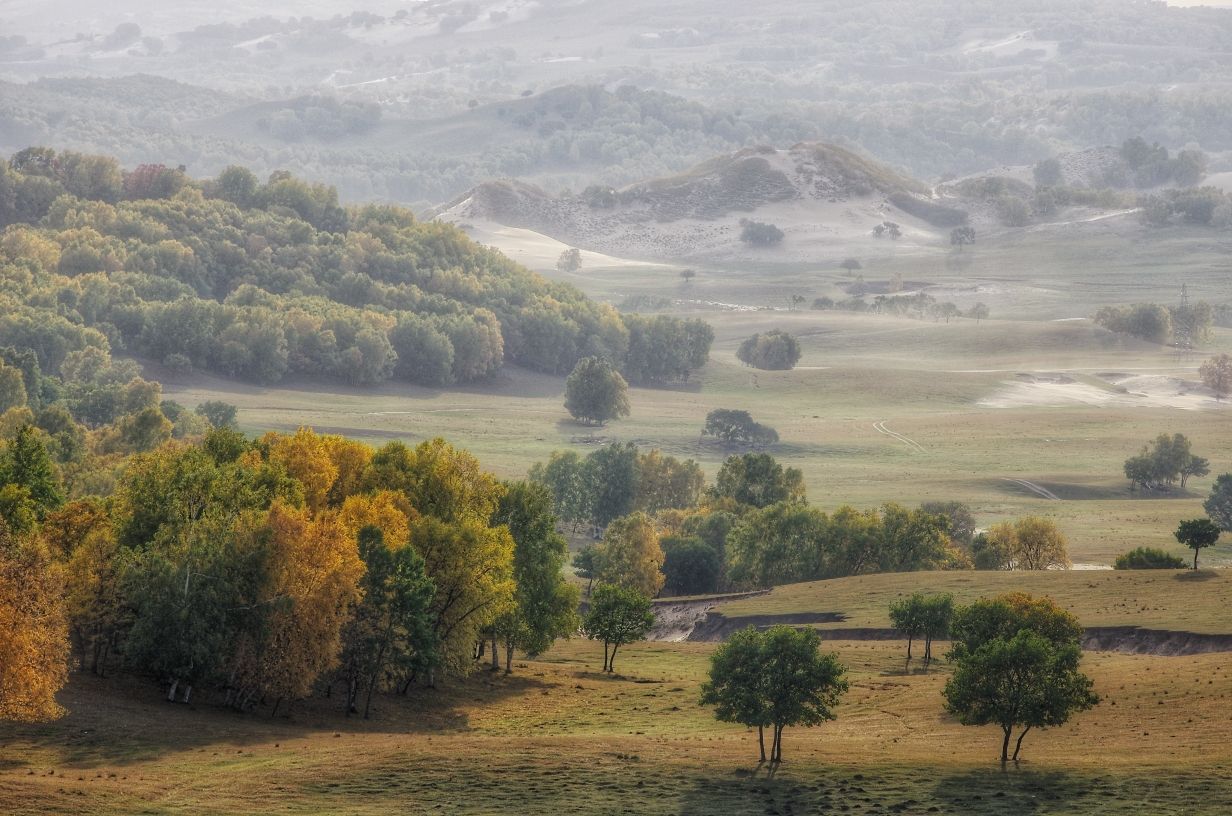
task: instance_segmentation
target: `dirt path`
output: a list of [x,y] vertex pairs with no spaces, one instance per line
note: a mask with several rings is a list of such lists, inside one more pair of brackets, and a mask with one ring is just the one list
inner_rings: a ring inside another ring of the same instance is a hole
[[873,428],[879,432],[905,444],[914,452],[923,453],[927,452],[924,447],[914,440],[891,430],[886,427],[885,421],[881,421],[873,423]]
[[1039,485],[1024,479],[1007,478],[1003,478],[1004,481],[1015,483],[1044,498],[1050,500],[1061,501],[1060,497],[1047,489]]

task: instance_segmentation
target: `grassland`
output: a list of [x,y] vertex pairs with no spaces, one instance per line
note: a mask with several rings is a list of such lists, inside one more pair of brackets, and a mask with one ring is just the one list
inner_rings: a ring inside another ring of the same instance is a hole
[[[1197,515],[1212,477],[1192,480],[1188,490],[1163,497],[1132,494],[1120,472],[1123,461],[1160,432],[1185,432],[1197,453],[1210,457],[1215,474],[1229,469],[1232,438],[1227,409],[1179,410],[1143,398],[1137,405],[1095,374],[1107,372],[1142,372],[1193,380],[1197,362],[1149,345],[1119,341],[1084,323],[1028,321],[943,322],[831,313],[785,312],[708,312],[717,334],[711,363],[687,385],[631,389],[632,416],[598,431],[572,423],[563,409],[563,379],[508,368],[496,381],[471,389],[433,390],[393,384],[369,391],[310,381],[260,389],[217,379],[165,380],[167,395],[188,405],[217,397],[239,405],[241,426],[247,431],[290,430],[302,424],[379,443],[396,438],[412,442],[440,435],[474,451],[487,466],[506,476],[522,476],[532,463],[561,448],[590,449],[599,442],[626,440],[698,460],[712,477],[730,451],[699,437],[705,414],[716,407],[743,408],[778,430],[783,441],[771,451],[786,464],[803,469],[811,501],[826,510],[848,503],[867,508],[888,501],[960,500],[971,504],[981,525],[1030,512],[1053,516],[1072,539],[1075,562],[1109,563],[1118,553],[1143,545],[1179,549],[1170,534],[1180,519]],[[1023,373],[1061,373],[1097,394],[1101,390],[1127,404],[988,405]],[[788,372],[760,372],[739,365],[733,354],[741,338],[778,325],[799,334],[805,353],[799,368]],[[1010,479],[1026,479],[1056,493],[1063,501],[1047,501]],[[1232,550],[1226,543],[1207,555],[1209,563],[1227,562]],[[1232,346],[1232,333],[1221,330],[1215,338],[1219,347]],[[877,429],[878,424],[919,444],[917,448]]]
[[14,814],[346,813],[795,814],[811,813],[1094,814],[1224,814],[1232,807],[1232,755],[1224,732],[1232,684],[1226,656],[1163,657],[1092,653],[1084,661],[1104,702],[1068,726],[1028,736],[1024,763],[1003,772],[994,761],[998,744],[992,729],[964,728],[942,714],[940,693],[947,669],[903,672],[901,643],[827,642],[850,668],[851,687],[836,721],[814,729],[789,729],[785,736],[785,763],[775,774],[756,764],[756,734],[716,721],[696,703],[712,644],[641,643],[620,654],[615,678],[600,675],[601,650],[592,642],[570,640],[536,661],[519,661],[511,678],[484,674],[441,688],[380,700],[374,720],[344,719],[327,700],[297,706],[290,719],[232,715],[204,702],[191,708],[160,703],[156,687],[135,681],[75,677],[62,698],[71,714],[46,726],[0,726],[0,810]]
[[717,610],[732,619],[750,615],[789,615],[801,612],[838,612],[846,619],[835,624],[818,624],[816,628],[889,627],[887,608],[894,599],[918,591],[951,593],[960,604],[1014,590],[1049,596],[1076,615],[1086,627],[1138,626],[1143,628],[1211,634],[1232,634],[1232,575],[1223,570],[1187,571],[1135,571],[997,572],[984,573],[946,572],[873,575],[780,586],[766,594],[721,604]]

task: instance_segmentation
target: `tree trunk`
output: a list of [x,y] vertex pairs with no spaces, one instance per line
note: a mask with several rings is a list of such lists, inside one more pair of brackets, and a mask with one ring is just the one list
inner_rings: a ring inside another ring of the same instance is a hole
[[909,635],[908,641],[907,658],[909,662],[912,658],[912,650],[913,636]]
[[368,688],[366,694],[365,709],[364,707],[363,717],[365,720],[369,718],[370,708],[373,692],[377,679],[377,675],[375,671],[369,679]]
[[1001,763],[1004,765],[1008,760],[1008,747],[1011,737],[1012,727],[1003,727],[1004,735],[1001,756]]
[[497,636],[495,630],[493,630],[491,641],[491,670],[495,672],[500,669],[500,662]]
[[1016,763],[1019,759],[1019,756],[1023,739],[1031,729],[1031,726],[1027,726],[1020,734],[1017,740],[1012,758]]
[[511,665],[514,652],[514,646],[512,642],[506,642],[505,649],[505,674],[509,676],[512,672]]
[[275,700],[271,713],[270,718],[273,719],[276,715],[283,697],[280,697]]
[[766,762],[766,757],[764,741],[764,726],[759,724],[758,727],[758,733],[760,756],[760,762]]
[[191,684],[186,687],[183,695],[182,702],[187,705],[189,702],[193,687]]
[[175,696],[178,686],[178,680],[173,679],[169,688],[167,696],[167,700],[170,702],[175,702]]
[[609,643],[605,639],[604,644],[604,656],[603,671],[606,672],[608,671],[609,663]]
[[1197,572],[1198,566],[1199,548],[1194,548],[1194,555],[1193,570]]
[[608,661],[608,667],[607,671],[610,673],[614,672],[614,658],[618,648],[619,644],[613,644],[611,653],[610,657]]

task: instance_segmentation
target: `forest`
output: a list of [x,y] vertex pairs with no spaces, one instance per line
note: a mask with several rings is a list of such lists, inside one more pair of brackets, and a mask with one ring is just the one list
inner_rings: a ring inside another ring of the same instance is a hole
[[551,374],[567,373],[584,355],[608,358],[633,382],[654,384],[685,378],[707,360],[712,333],[702,321],[624,316],[566,284],[548,282],[495,251],[475,244],[454,226],[416,220],[408,210],[386,205],[343,208],[332,188],[302,181],[281,170],[262,183],[248,170],[231,166],[214,178],[196,183],[179,169],[147,164],[125,172],[113,158],[29,147],[0,168],[0,225],[9,226],[0,245],[6,313],[0,320],[0,344],[35,349],[42,370],[58,373],[70,353],[91,349],[153,360],[183,374],[198,369],[267,385],[292,374],[329,377],[364,387],[392,379],[437,386],[489,378],[506,361]]

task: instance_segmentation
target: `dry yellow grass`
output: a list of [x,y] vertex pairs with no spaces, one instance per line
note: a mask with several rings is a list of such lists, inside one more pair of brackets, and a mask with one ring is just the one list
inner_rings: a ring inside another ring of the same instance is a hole
[[764,814],[769,813],[1039,813],[1090,816],[1107,813],[1222,814],[1232,809],[1232,752],[1226,744],[1226,709],[1232,702],[1232,675],[1223,654],[1176,658],[1093,653],[1084,661],[1104,702],[1068,726],[1028,736],[1024,763],[1003,773],[994,760],[999,743],[992,729],[964,728],[942,714],[940,692],[947,669],[904,673],[899,643],[843,642],[828,644],[850,668],[852,685],[833,724],[785,732],[785,764],[772,776],[756,763],[755,734],[715,720],[696,703],[710,644],[640,644],[621,654],[618,678],[597,674],[601,650],[589,641],[562,643],[540,661],[519,661],[514,678],[479,676],[447,688],[381,700],[374,721],[346,720],[322,699],[297,707],[293,721],[225,712],[204,704],[192,710],[161,703],[155,687],[141,683],[76,677],[63,697],[72,713],[58,724],[0,728],[0,811],[17,814],[388,813]]

